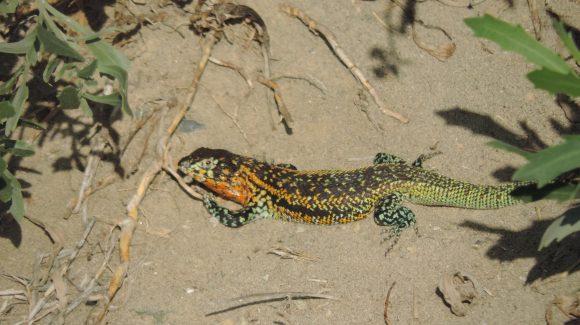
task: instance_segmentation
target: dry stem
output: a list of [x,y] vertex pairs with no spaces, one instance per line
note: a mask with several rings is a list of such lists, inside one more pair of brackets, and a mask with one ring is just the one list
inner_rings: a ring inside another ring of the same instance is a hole
[[224,308],[219,310],[208,313],[206,316],[214,315],[235,309],[251,305],[270,302],[275,301],[285,300],[308,299],[323,299],[338,300],[336,297],[324,294],[301,292],[280,292],[278,293],[273,293],[255,294],[244,296],[237,298],[231,300],[230,302],[235,304],[229,307]]
[[75,214],[79,212],[82,204],[85,199],[85,194],[90,186],[93,178],[96,172],[98,165],[102,158],[104,149],[107,144],[106,140],[98,133],[94,141],[91,146],[91,150],[86,169],[85,170],[83,180],[80,187],[78,196],[77,201],[75,206],[72,210],[72,213]]
[[242,68],[232,63],[214,58],[215,57],[210,57],[209,60],[210,62],[220,66],[225,67],[231,69],[235,71],[246,81],[247,85],[251,88],[253,88],[253,84],[251,80],[252,79],[249,79],[247,75]]
[[288,5],[282,5],[280,10],[291,16],[300,19],[314,34],[323,38],[328,44],[336,55],[341,61],[370,94],[383,113],[396,119],[403,123],[407,123],[410,121],[404,116],[387,108],[379,96],[375,89],[361,71],[346,54],[344,50],[339,45],[334,34],[329,29],[324,26],[319,24],[314,20],[298,8]]
[[384,321],[386,325],[390,325],[391,323],[388,315],[388,311],[390,303],[390,297],[393,289],[396,283],[396,282],[397,281],[393,282],[388,291],[387,294],[384,305]]
[[122,285],[127,273],[129,265],[129,250],[135,228],[139,219],[139,215],[138,208],[144,197],[147,190],[156,176],[162,169],[165,163],[165,156],[170,139],[192,104],[199,87],[198,86],[209,59],[213,46],[217,40],[214,32],[209,32],[203,42],[202,47],[202,56],[200,60],[187,96],[169,126],[161,136],[157,145],[157,158],[152,162],[143,175],[135,193],[131,198],[126,207],[127,213],[127,217],[117,225],[121,228],[119,243],[120,258],[121,262],[114,271],[108,287],[107,296],[107,301],[102,311],[96,317],[96,323],[102,322],[108,310],[109,305]]
[[273,80],[261,77],[258,77],[258,82],[269,88],[273,91],[275,101],[284,120],[289,123],[294,121],[293,120],[283,100],[279,85],[275,82]]

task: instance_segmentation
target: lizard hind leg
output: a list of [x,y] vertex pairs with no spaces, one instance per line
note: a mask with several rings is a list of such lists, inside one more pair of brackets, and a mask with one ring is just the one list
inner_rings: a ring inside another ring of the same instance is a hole
[[377,165],[378,164],[394,164],[399,163],[397,164],[402,164],[406,163],[403,159],[395,155],[381,152],[381,153],[376,154],[374,160],[373,159],[373,164]]
[[222,224],[228,227],[237,228],[242,226],[255,220],[259,216],[255,214],[252,207],[247,207],[241,210],[237,211],[233,211],[224,207],[219,206],[215,199],[212,195],[208,194],[204,196],[203,201],[204,205],[210,214],[215,218]]
[[394,237],[398,237],[402,231],[416,223],[415,214],[408,208],[401,206],[402,195],[399,193],[393,193],[381,199],[375,210],[374,215],[375,223],[381,226],[387,226],[391,227],[391,232]]

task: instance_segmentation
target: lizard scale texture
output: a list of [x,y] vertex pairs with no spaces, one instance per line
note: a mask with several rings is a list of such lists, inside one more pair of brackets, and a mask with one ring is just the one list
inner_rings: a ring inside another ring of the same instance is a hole
[[204,203],[209,212],[226,226],[237,227],[261,218],[276,218],[290,221],[329,225],[347,223],[364,218],[374,210],[375,221],[381,225],[389,225],[400,231],[415,221],[413,212],[400,204],[405,201],[423,205],[444,206],[478,209],[495,209],[519,203],[510,193],[517,188],[528,184],[511,183],[497,186],[477,185],[453,179],[422,168],[420,158],[412,165],[393,155],[379,153],[372,166],[348,170],[330,170],[300,171],[288,164],[269,164],[255,159],[234,154],[226,150],[199,148],[179,162],[180,173],[189,176],[210,191],[225,199],[239,203],[244,208],[235,211],[220,207],[211,195],[206,195]]

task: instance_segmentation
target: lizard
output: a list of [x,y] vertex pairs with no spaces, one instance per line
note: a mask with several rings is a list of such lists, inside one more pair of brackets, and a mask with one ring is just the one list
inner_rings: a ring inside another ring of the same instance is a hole
[[209,213],[225,226],[236,228],[259,219],[271,218],[289,221],[323,225],[342,224],[364,219],[374,210],[374,220],[378,225],[391,227],[392,234],[398,236],[405,229],[416,223],[416,217],[412,210],[402,205],[403,201],[430,206],[443,206],[476,209],[495,209],[524,202],[511,194],[516,190],[535,185],[529,182],[516,182],[499,185],[477,185],[447,177],[422,167],[422,163],[431,156],[423,155],[410,164],[393,154],[381,153],[376,155],[372,166],[343,170],[322,170],[302,171],[289,164],[270,164],[256,159],[235,154],[223,149],[212,149],[202,147],[181,159],[178,165],[179,173],[202,185],[206,189],[225,199],[238,203],[243,207],[238,210],[232,210],[219,205],[211,192],[203,196],[203,202]]

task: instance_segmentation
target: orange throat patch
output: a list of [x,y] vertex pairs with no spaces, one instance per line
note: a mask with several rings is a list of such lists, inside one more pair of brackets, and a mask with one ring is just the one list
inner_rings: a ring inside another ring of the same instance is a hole
[[243,182],[236,180],[221,181],[217,182],[214,180],[208,179],[203,182],[205,187],[212,191],[216,194],[225,199],[244,205],[248,203],[249,199],[249,192],[246,186],[243,185]]

